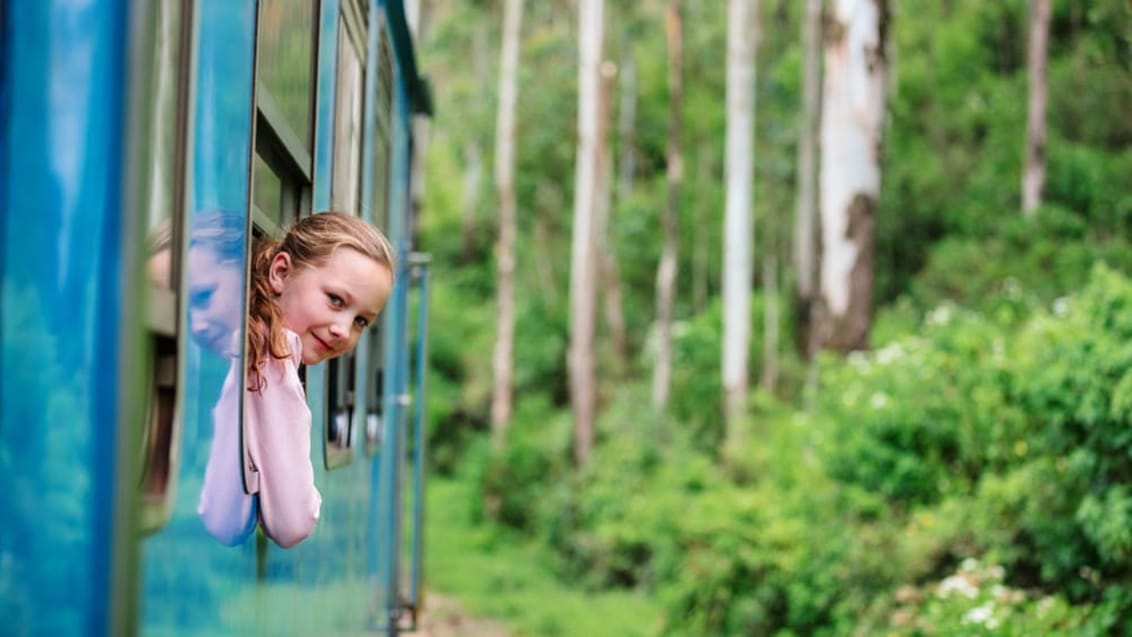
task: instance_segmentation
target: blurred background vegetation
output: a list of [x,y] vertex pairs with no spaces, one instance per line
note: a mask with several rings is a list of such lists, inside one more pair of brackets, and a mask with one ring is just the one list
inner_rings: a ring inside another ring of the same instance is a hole
[[[518,635],[1106,635],[1132,632],[1132,98],[1132,8],[1126,0],[1054,0],[1049,39],[1047,177],[1042,206],[1031,220],[1018,212],[1026,119],[1027,0],[891,1],[891,67],[875,243],[874,320],[869,351],[816,356],[817,391],[805,392],[808,362],[790,337],[783,339],[778,383],[750,391],[743,448],[725,459],[720,368],[726,3],[710,0],[684,1],[684,183],[681,195],[671,400],[663,416],[648,409],[653,356],[655,273],[663,242],[668,95],[663,2],[606,0],[604,58],[634,73],[637,104],[633,140],[611,131],[613,153],[631,143],[637,172],[631,191],[614,197],[608,243],[621,271],[629,363],[619,369],[604,321],[599,319],[597,443],[588,464],[574,465],[567,365],[569,265],[577,130],[577,14],[569,0],[525,3],[521,35],[515,181],[518,219],[513,415],[504,446],[492,447],[489,422],[495,318],[497,204],[492,178],[502,1],[426,2],[419,63],[432,80],[437,107],[429,132],[420,246],[434,255],[429,391],[430,503],[429,582],[475,611],[503,618]],[[770,253],[787,262],[793,223],[802,68],[801,1],[762,0],[757,61],[754,204],[756,269]],[[750,369],[762,369],[765,290],[755,275]],[[791,302],[779,303],[782,326],[797,325]],[[789,294],[792,273],[781,268],[779,293]]]

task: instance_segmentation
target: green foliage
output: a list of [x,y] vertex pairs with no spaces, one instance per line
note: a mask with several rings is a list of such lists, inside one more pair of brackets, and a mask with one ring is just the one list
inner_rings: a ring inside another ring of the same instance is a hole
[[1006,325],[1018,323],[1040,308],[1046,307],[1067,292],[1084,286],[1095,263],[1100,261],[1120,271],[1132,272],[1132,248],[1124,237],[1101,237],[1082,216],[1051,206],[1039,208],[1035,219],[1010,218],[990,227],[983,237],[945,239],[937,245],[922,272],[910,286],[906,299],[911,302],[913,311],[926,311],[943,303],[951,302],[983,312],[993,321]]
[[[1054,1],[1049,70],[1049,125],[1044,203],[1033,220],[1021,218],[1019,196],[1025,126],[1027,1],[957,1],[893,6],[893,67],[877,223],[875,352],[819,359],[817,394],[802,391],[806,370],[794,352],[783,354],[783,382],[775,392],[752,390],[742,447],[721,453],[721,310],[717,293],[720,268],[726,28],[725,3],[699,2],[685,5],[684,173],[670,408],[662,418],[647,408],[654,348],[655,276],[662,238],[669,103],[661,2],[609,4],[606,59],[635,62],[637,111],[632,141],[610,127],[614,168],[623,150],[636,160],[631,194],[614,196],[607,244],[619,263],[631,361],[625,376],[615,371],[604,325],[598,327],[599,422],[595,455],[582,471],[573,467],[566,362],[577,55],[570,3],[528,4],[521,54],[517,191],[519,212],[514,418],[503,449],[493,450],[485,438],[494,333],[493,193],[490,184],[496,51],[479,63],[475,31],[493,43],[499,16],[486,5],[443,8],[428,52],[455,117],[435,120],[421,242],[449,266],[437,277],[432,393],[444,406],[429,407],[433,462],[452,471],[463,458],[474,489],[448,503],[482,523],[465,550],[490,559],[452,586],[509,591],[490,612],[517,617],[526,603],[543,617],[526,627],[529,634],[565,634],[567,622],[521,594],[536,587],[524,557],[504,557],[504,547],[530,540],[553,550],[553,570],[587,595],[614,590],[662,605],[664,635],[1095,635],[1127,633],[1132,609],[1132,371],[1132,296],[1123,273],[1132,272],[1132,196],[1126,175],[1132,174],[1132,8],[1123,0]],[[755,231],[757,269],[774,259],[787,282],[801,70],[800,3],[762,3],[756,92]],[[468,143],[480,145],[484,170],[470,221],[463,216]],[[751,377],[762,365],[764,290],[757,288],[752,309]],[[783,333],[796,321],[784,302]],[[621,95],[610,101],[615,123]]]
[[492,449],[485,441],[471,461],[476,480],[480,483],[486,510],[479,509],[480,515],[516,529],[532,530],[546,491],[553,485],[567,476],[572,459],[572,436],[571,421],[566,413],[553,410],[540,395],[518,402],[512,425],[507,430],[506,443],[501,450]]

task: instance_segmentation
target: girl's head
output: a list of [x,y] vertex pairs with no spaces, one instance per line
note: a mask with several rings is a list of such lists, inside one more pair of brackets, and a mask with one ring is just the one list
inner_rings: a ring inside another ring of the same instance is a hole
[[352,350],[362,333],[377,317],[392,289],[394,272],[393,252],[388,240],[377,230],[355,216],[330,212],[306,217],[297,222],[281,240],[259,240],[254,253],[252,290],[249,308],[249,375],[256,379],[258,368],[269,355],[281,359],[289,355],[283,328],[296,332],[302,341],[302,363],[315,364]]

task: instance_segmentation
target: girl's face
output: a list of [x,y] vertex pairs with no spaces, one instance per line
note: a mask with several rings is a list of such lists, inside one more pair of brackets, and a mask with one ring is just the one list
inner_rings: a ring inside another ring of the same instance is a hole
[[189,298],[189,324],[194,339],[198,344],[226,357],[237,356],[235,336],[239,330],[241,317],[241,302],[244,282],[241,262],[223,259],[214,249],[193,244],[189,249],[187,273]]
[[339,356],[354,348],[362,332],[373,322],[384,305],[392,287],[392,274],[389,269],[367,256],[351,248],[344,247],[334,250],[324,264],[296,269],[288,253],[280,253],[273,259],[269,272],[269,281],[276,294],[285,326],[300,336],[302,343],[302,363],[311,365]]

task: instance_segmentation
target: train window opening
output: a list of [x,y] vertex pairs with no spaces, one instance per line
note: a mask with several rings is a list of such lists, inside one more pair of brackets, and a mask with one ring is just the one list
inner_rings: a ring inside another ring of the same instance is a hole
[[356,355],[351,352],[327,362],[327,412],[324,418],[324,439],[325,449],[324,458],[327,469],[334,469],[349,464],[352,460],[352,451],[355,428],[353,421],[356,374]]
[[365,379],[366,393],[365,400],[364,447],[366,455],[372,457],[378,452],[381,442],[383,419],[383,394],[384,388],[383,365],[383,351],[382,334],[377,322],[371,327],[367,347],[369,364],[365,372]]
[[[255,79],[255,109],[251,212],[253,240],[268,237],[282,238],[289,227],[300,218],[311,214],[315,99],[314,84],[318,38],[317,20],[319,3],[306,0],[262,0],[259,6]],[[298,370],[301,385],[306,391],[308,371],[304,364]]]

